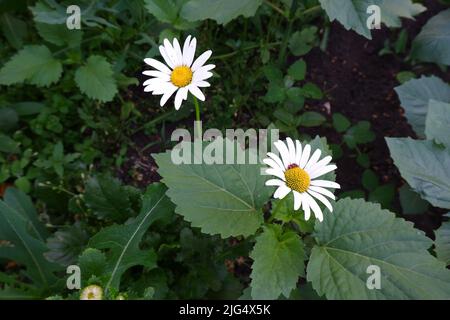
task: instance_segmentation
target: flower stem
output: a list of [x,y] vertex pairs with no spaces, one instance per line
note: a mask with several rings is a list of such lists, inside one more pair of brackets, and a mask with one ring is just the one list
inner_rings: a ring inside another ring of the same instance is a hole
[[283,16],[283,17],[288,18],[288,15],[280,8],[271,2],[267,0],[266,0],[263,2],[279,13]]
[[[194,96],[193,95],[195,110],[196,115],[197,131],[198,136],[199,134],[199,139],[201,136],[201,129],[200,120],[200,107],[198,101],[198,99]],[[194,135],[195,137],[195,134]]]
[[289,40],[292,32],[294,20],[295,20],[295,14],[297,10],[298,6],[298,0],[293,0],[289,12],[288,21],[289,19],[287,32],[285,33],[280,52],[278,59],[278,63],[281,67],[285,64],[286,56],[286,52]]

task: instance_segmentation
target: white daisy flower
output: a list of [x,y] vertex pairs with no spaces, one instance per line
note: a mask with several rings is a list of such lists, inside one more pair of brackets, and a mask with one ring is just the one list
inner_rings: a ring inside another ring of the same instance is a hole
[[159,50],[166,64],[164,64],[157,60],[150,58],[144,59],[144,62],[156,70],[148,70],[142,73],[153,78],[147,80],[143,83],[145,92],[152,92],[153,95],[162,95],[159,105],[163,106],[176,91],[175,100],[175,109],[177,110],[181,107],[182,101],[187,99],[188,91],[200,100],[204,102],[205,96],[199,88],[204,87],[209,87],[210,85],[206,80],[212,76],[211,70],[216,66],[212,64],[204,65],[210,57],[213,51],[209,50],[204,52],[194,61],[194,57],[196,48],[196,38],[189,35],[185,41],[182,50],[177,39],[174,39],[172,44],[168,39],[164,39],[164,45],[159,46]]
[[80,300],[102,300],[103,298],[103,288],[97,285],[89,285],[83,289],[80,295]]
[[303,148],[299,140],[294,141],[287,137],[286,144],[280,140],[274,143],[280,154],[281,158],[275,154],[270,152],[266,155],[269,157],[262,161],[269,166],[265,173],[275,176],[280,179],[271,179],[266,182],[266,186],[276,186],[278,187],[274,194],[275,198],[282,199],[292,191],[294,195],[294,210],[299,210],[301,206],[305,214],[305,220],[309,220],[311,209],[318,220],[323,221],[323,214],[316,200],[317,199],[323,204],[332,212],[333,210],[331,204],[325,197],[335,200],[335,195],[325,188],[340,188],[340,185],[331,181],[317,179],[320,177],[336,169],[335,165],[329,164],[332,159],[331,155],[319,160],[322,151],[317,148],[311,156],[311,145],[305,144]]

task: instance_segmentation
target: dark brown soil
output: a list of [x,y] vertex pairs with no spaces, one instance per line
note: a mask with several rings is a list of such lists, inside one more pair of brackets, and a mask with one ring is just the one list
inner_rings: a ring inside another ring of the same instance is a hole
[[[362,149],[370,156],[371,168],[376,172],[382,183],[394,183],[398,189],[404,183],[390,156],[384,137],[416,137],[403,114],[404,113],[394,89],[399,84],[396,78],[397,72],[411,70],[411,65],[404,63],[404,58],[391,55],[382,56],[378,54],[384,45],[384,41],[389,38],[395,40],[398,31],[391,31],[385,28],[374,32],[374,38],[370,40],[346,30],[338,23],[333,23],[326,52],[322,52],[319,48],[313,49],[306,57],[308,68],[308,80],[318,84],[326,94],[326,98],[321,101],[307,104],[306,109],[318,111],[331,118],[330,114],[337,112],[344,114],[354,123],[363,120],[369,120],[376,135],[376,140]],[[156,145],[142,154],[141,149],[149,143],[158,139],[157,136],[150,137],[138,131],[132,138],[135,144],[128,152],[126,163],[122,167],[118,175],[125,181],[142,187],[159,179],[153,159],[149,156],[151,152],[161,152]],[[361,177],[363,170],[356,162],[354,157],[345,156],[338,161],[337,179],[342,187],[342,191],[361,189]],[[418,17],[416,21],[405,20],[403,25],[409,33],[409,39],[413,39],[428,19],[444,8],[435,1],[425,1],[425,5],[429,10]],[[425,231],[432,237],[432,230],[440,226],[442,211],[432,208],[428,214],[406,217],[415,223],[417,227]],[[320,127],[304,131],[311,135],[318,135],[326,137],[330,143],[341,143],[341,137],[331,128]],[[444,74],[433,65],[422,65],[414,70],[416,74],[435,74],[450,82],[450,74]],[[138,99],[146,99],[143,95],[140,87],[133,94]],[[401,212],[397,194],[394,206],[397,212]],[[323,106],[329,102],[329,111]]]

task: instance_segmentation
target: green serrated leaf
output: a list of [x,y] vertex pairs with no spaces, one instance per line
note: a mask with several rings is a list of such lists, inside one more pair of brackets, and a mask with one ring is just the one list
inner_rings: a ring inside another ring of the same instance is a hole
[[220,0],[191,0],[184,5],[181,12],[182,17],[190,21],[195,21],[208,19],[212,19],[216,21],[220,24],[226,24],[241,15],[248,17],[255,15],[256,11],[262,3],[262,0],[230,0],[226,1]]
[[8,41],[10,45],[16,49],[20,49],[23,45],[23,40],[27,35],[27,27],[26,22],[22,20],[17,18],[13,15],[5,12],[0,15],[0,26],[3,34]]
[[60,25],[56,24],[36,23],[36,27],[40,36],[46,41],[56,45],[61,46],[67,45],[73,48],[77,47],[80,43],[83,35],[82,31],[77,29],[71,30],[67,28],[64,24]]
[[83,66],[79,67],[75,74],[75,80],[80,90],[90,98],[99,100],[103,102],[107,102],[112,101],[118,90],[113,74],[112,68],[109,62],[103,56],[93,55],[88,58],[87,63]]
[[181,10],[185,4],[189,2],[189,0],[145,0],[145,7],[149,13],[156,17],[159,21],[170,24],[178,29],[188,29],[193,27],[194,25],[181,16]]
[[429,201],[432,205],[443,208],[450,208],[450,171],[447,169],[450,168],[450,152],[438,147],[431,141],[420,141],[407,138],[386,138],[387,143],[392,157],[403,178],[406,180],[413,190],[420,194],[421,197]]
[[82,271],[81,276],[82,276],[83,286],[87,285],[89,280],[93,275],[100,278],[104,276],[106,271],[107,267],[106,255],[98,249],[90,248],[86,248],[79,257],[78,262],[79,267]]
[[85,200],[86,204],[98,218],[105,219],[117,222],[122,222],[135,215],[135,213],[133,209],[131,200],[124,187],[122,187],[120,181],[108,175],[99,175],[89,179],[86,184]]
[[287,298],[296,286],[299,277],[304,275],[304,262],[305,258],[304,247],[302,240],[295,232],[291,231],[282,232],[281,226],[273,225],[269,227],[265,227],[263,233],[257,237],[255,246],[250,256],[254,261],[252,267],[251,280],[251,295],[253,299],[276,299],[282,294]]
[[418,36],[414,39],[412,47],[412,56],[422,61],[438,63],[439,64],[450,65],[450,9],[441,12],[429,20],[425,26],[422,29]]
[[[47,289],[55,283],[57,279],[53,272],[59,268],[54,264],[44,259],[44,252],[48,251],[45,244],[37,235],[33,226],[33,221],[28,217],[31,213],[28,208],[30,201],[28,197],[17,191],[9,191],[9,188],[6,192],[10,192],[10,196],[0,201],[0,239],[8,241],[11,245],[4,245],[0,246],[0,258],[5,258],[13,260],[25,266],[25,274],[30,279],[38,286]],[[17,204],[16,200],[25,200]],[[26,209],[26,212],[21,211]]]
[[37,86],[42,87],[49,86],[49,85],[58,81],[62,72],[62,66],[61,62],[53,57],[49,49],[43,45],[27,45],[16,54],[4,65],[0,71],[0,84],[9,85],[20,83],[27,81]]
[[440,79],[434,76],[428,77],[423,76],[419,79],[413,79],[395,88],[400,100],[402,106],[405,110],[406,117],[419,137],[424,137],[426,115],[428,111],[428,104],[430,99],[447,103],[450,103],[450,86]]
[[107,250],[107,258],[108,264],[107,268],[108,276],[108,280],[105,286],[105,295],[109,289],[118,289],[122,275],[125,271],[134,266],[141,265],[150,268],[156,267],[156,253],[151,249],[144,250],[140,249],[139,245],[143,236],[153,222],[173,213],[173,205],[165,194],[166,190],[164,186],[160,184],[151,184],[144,195],[142,207],[140,214],[131,222],[120,225],[115,225],[104,228],[90,239],[88,246],[94,248],[101,250]]
[[448,265],[450,265],[450,222],[444,222],[439,229],[435,231],[436,238],[435,241],[435,251],[438,259],[442,261]]
[[322,7],[328,15],[331,21],[337,20],[348,30],[352,29],[359,34],[364,36],[369,39],[371,39],[371,33],[367,26],[367,20],[370,16],[367,12],[367,8],[371,5],[376,5],[380,6],[383,2],[383,0],[342,0],[338,1],[332,0],[319,0]]
[[71,226],[66,226],[60,229],[47,239],[47,246],[49,251],[45,253],[45,257],[50,261],[55,262],[61,265],[68,266],[76,262],[76,259],[80,254],[89,240],[89,236],[85,229],[78,223]]
[[426,116],[425,127],[425,134],[428,139],[433,140],[444,145],[450,149],[450,104],[434,100],[430,100],[428,107],[428,111]]
[[[445,264],[439,261],[427,251],[433,242],[422,232],[413,228],[413,224],[402,219],[396,218],[394,214],[386,210],[382,210],[379,205],[370,203],[360,200],[343,199],[335,203],[333,214],[327,214],[324,222],[316,224],[315,233],[317,245],[313,248],[307,270],[307,278],[320,295],[325,295],[329,299],[450,299],[450,270],[445,269]],[[380,289],[369,289],[367,285],[368,279],[372,274],[367,271],[369,266],[378,266],[380,271]]]
[[289,40],[289,45],[288,43],[289,48],[293,55],[297,56],[301,56],[305,55],[315,46],[318,41],[317,33],[318,29],[315,25],[310,27],[304,27],[301,31],[297,31],[292,34]]
[[[262,207],[269,199],[273,190],[265,186],[266,176],[261,175],[261,166],[257,164],[174,164],[171,158],[171,152],[167,152],[153,155],[159,168],[158,172],[169,189],[167,194],[176,205],[176,212],[182,215],[186,220],[191,222],[193,227],[200,227],[204,233],[213,234],[219,234],[224,238],[241,235],[246,236],[253,235],[263,222]],[[182,151],[190,154],[193,147],[192,143],[181,142],[180,146]],[[200,152],[195,152],[193,159],[199,160]],[[199,150],[204,150],[214,145],[210,144]],[[232,141],[230,145],[237,146]],[[174,153],[178,154],[179,150],[175,150]],[[226,140],[221,140],[225,144]],[[221,145],[219,141],[219,149]]]
[[427,211],[429,207],[429,203],[421,198],[420,195],[413,191],[409,185],[405,184],[400,188],[399,193],[399,197],[400,203],[402,207],[403,214],[421,214]]
[[419,3],[415,3],[411,0],[384,0],[380,6],[381,12],[381,21],[389,27],[401,27],[401,18],[413,19],[414,16],[418,15],[426,10],[426,7]]

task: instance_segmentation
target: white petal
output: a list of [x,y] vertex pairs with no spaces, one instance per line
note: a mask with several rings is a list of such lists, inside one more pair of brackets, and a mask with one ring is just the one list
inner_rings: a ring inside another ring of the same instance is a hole
[[273,160],[269,158],[267,158],[263,160],[263,163],[267,164],[269,166],[274,169],[277,169],[283,171],[284,169],[283,167],[279,167],[281,166]]
[[286,168],[283,163],[281,159],[275,154],[271,152],[269,152],[268,151],[267,156],[273,159],[283,170],[283,172]]
[[304,147],[301,158],[299,165],[299,167],[303,169],[307,163],[309,159],[311,148],[309,144],[306,144]]
[[197,69],[196,72],[202,71],[207,72],[205,71],[210,71],[216,67],[214,64],[207,64],[209,65],[205,65]]
[[331,156],[326,156],[315,164],[310,167],[309,170],[310,172],[314,172],[317,169],[321,167],[323,167],[327,165],[331,162],[332,158]]
[[197,41],[195,37],[194,36],[188,45],[186,45],[186,41],[183,48],[183,63],[189,67],[191,66],[195,53],[196,47],[196,43]]
[[185,87],[179,89],[175,97],[175,100],[174,105],[176,110],[179,110],[181,106],[184,96],[187,91],[187,88]]
[[313,179],[314,179],[325,174],[334,170],[337,168],[336,165],[327,165],[327,166],[319,168],[316,170],[310,173],[310,178]]
[[306,222],[307,221],[308,221],[310,217],[310,207],[309,202],[307,198],[303,196],[302,199],[302,208],[304,212],[305,216],[304,218]]
[[194,62],[191,68],[194,72],[199,68],[203,66],[204,64],[209,58],[212,54],[212,52],[213,51],[209,50],[207,51],[206,51],[197,58]]
[[192,83],[194,85],[198,87],[210,87],[210,84],[208,82],[204,81],[196,81]]
[[174,66],[175,67],[181,65],[181,61],[178,60],[178,57],[176,52],[172,45],[168,39],[165,39],[164,42],[165,51],[167,55],[172,62]]
[[177,59],[177,60],[180,65],[183,64],[183,57],[180,45],[177,39],[175,37],[173,40],[173,46]]
[[284,185],[282,185],[275,191],[274,198],[283,199],[291,190],[291,189]]
[[290,158],[293,163],[295,161],[296,153],[295,147],[294,143],[290,137],[288,137],[286,138],[289,154]]
[[159,79],[150,79],[156,81],[153,81],[143,89],[146,92],[152,92],[152,95],[157,95],[164,94],[167,90],[171,83],[163,81]]
[[160,106],[164,106],[164,105],[167,101],[178,88],[176,86],[172,85],[172,86],[167,88],[167,90],[163,95],[160,101]]
[[153,84],[163,83],[164,82],[168,82],[166,81],[165,81],[159,78],[150,78],[152,79],[147,79],[143,84],[143,86],[149,86]]
[[174,64],[173,62],[167,54],[164,46],[162,45],[158,47],[161,55],[165,61],[168,66],[173,69],[174,68]]
[[305,171],[308,171],[309,169],[310,168],[316,164],[319,159],[321,155],[321,150],[319,149],[317,149],[313,154],[309,160],[305,167]]
[[188,91],[189,91],[187,87],[184,88],[187,90],[183,90],[183,100],[187,100],[188,96]]
[[162,83],[152,84],[152,95],[161,95],[170,90],[170,87],[171,89],[173,85],[169,82],[160,82]]
[[171,74],[171,70],[165,65],[157,60],[151,58],[148,58],[144,59],[144,61],[145,63],[162,72],[166,73],[170,75]]
[[185,40],[183,45],[183,49],[182,53],[183,57],[183,65],[184,63],[184,59],[190,44],[191,39],[191,35],[188,35]]
[[319,206],[313,198],[307,193],[303,193],[305,199],[307,199],[308,203],[317,219],[321,222],[323,221],[323,214]]
[[335,195],[333,193],[326,189],[321,187],[318,187],[310,185],[308,189],[326,196],[332,199],[333,200],[335,200]]
[[296,150],[295,163],[298,165],[300,163],[302,152],[302,146],[299,140],[294,141],[296,142]]
[[272,175],[276,176],[284,181],[285,181],[285,177],[283,171],[276,169],[270,168],[265,170],[266,174]]
[[296,191],[293,191],[294,197],[294,210],[299,210],[301,206],[302,200],[301,201],[302,197],[301,194]]
[[194,72],[192,80],[193,82],[202,81],[208,79],[214,75],[210,72],[206,71],[202,71],[196,70],[198,71]]
[[338,183],[326,180],[312,180],[310,184],[313,186],[323,187],[327,188],[331,188],[340,189],[340,185]]
[[322,195],[318,193],[311,190],[306,191],[312,196],[314,197],[324,204],[329,210],[331,213],[333,210],[333,209],[330,202]]
[[285,185],[285,182],[281,180],[277,179],[270,179],[266,181],[265,185],[268,186],[278,186]]
[[273,144],[275,145],[275,146],[278,150],[280,154],[285,167],[286,168],[288,168],[289,165],[293,163],[292,162],[289,156],[289,152],[286,146],[283,141],[279,140]]
[[192,84],[191,83],[188,87],[189,91],[196,97],[200,100],[203,101],[205,101],[205,97],[201,90],[199,88]]
[[149,76],[158,78],[165,81],[170,81],[170,75],[169,75],[166,73],[160,71],[152,70],[147,70],[142,72],[144,73],[142,74]]

